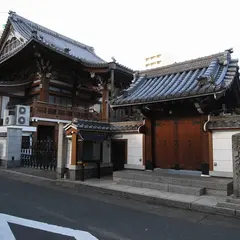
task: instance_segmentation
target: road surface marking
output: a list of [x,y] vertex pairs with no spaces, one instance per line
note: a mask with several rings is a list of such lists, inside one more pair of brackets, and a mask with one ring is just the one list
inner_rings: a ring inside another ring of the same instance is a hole
[[0,218],[0,239],[3,240],[16,240],[14,235],[13,234],[11,229],[8,224],[8,222],[7,222],[3,219]]
[[64,235],[66,236],[73,237],[77,240],[98,240],[97,238],[92,235],[88,232],[79,230],[76,230],[64,227],[58,226],[36,221],[13,216],[4,214],[0,214],[0,237],[2,233],[3,235],[0,240],[16,240],[8,224],[9,223],[10,223],[22,226],[36,229],[53,233],[58,234]]

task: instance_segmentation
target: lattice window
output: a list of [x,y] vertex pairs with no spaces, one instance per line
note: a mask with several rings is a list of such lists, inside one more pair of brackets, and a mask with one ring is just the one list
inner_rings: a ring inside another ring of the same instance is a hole
[[2,57],[10,53],[15,49],[19,47],[21,44],[20,40],[19,40],[15,37],[13,37],[7,41],[4,46],[2,52],[1,57]]

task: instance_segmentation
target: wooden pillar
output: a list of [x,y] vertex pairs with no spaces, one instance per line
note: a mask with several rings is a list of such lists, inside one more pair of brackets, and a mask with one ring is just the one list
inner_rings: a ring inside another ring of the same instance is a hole
[[71,160],[71,165],[77,165],[77,133],[73,133],[72,136],[72,145]]
[[59,123],[58,128],[58,143],[57,147],[58,145],[57,152],[57,176],[58,178],[62,178],[63,177],[64,161],[63,154],[65,146],[63,143],[64,143],[64,136],[63,123]]
[[41,81],[42,87],[40,91],[40,101],[47,102],[49,102],[49,78],[45,77],[42,77]]
[[77,77],[75,77],[72,91],[72,107],[75,107],[76,105],[76,99],[77,85],[77,80],[78,82]]
[[145,143],[144,141],[145,149],[145,155],[144,162],[145,160],[145,165],[148,164],[152,163],[152,166],[154,162],[153,160],[154,154],[153,143],[153,139],[154,133],[152,131],[152,122],[149,118],[145,120],[145,127],[146,131],[145,136]]
[[77,147],[77,155],[78,161],[81,161],[82,160],[83,152],[83,140],[79,139],[78,138]]
[[114,69],[111,69],[111,98],[112,100],[115,96],[115,88],[114,83],[115,85],[114,80]]
[[109,91],[107,85],[107,83],[104,83],[102,97],[102,113],[101,120],[104,121],[108,122],[109,120]]
[[211,171],[213,171],[213,143],[212,136],[212,132],[208,132],[208,153],[209,169]]

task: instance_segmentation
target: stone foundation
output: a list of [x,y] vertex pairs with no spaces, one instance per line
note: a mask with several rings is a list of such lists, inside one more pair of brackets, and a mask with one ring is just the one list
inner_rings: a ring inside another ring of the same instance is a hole
[[19,160],[6,160],[0,159],[0,167],[3,168],[13,168],[20,167],[21,165],[21,161]]
[[[74,180],[81,180],[82,178],[82,171],[81,166],[77,166],[77,169],[67,169],[67,173],[66,171],[67,176],[65,176],[69,179]],[[96,178],[97,176],[97,167],[93,165],[94,166],[88,166],[84,167],[84,180],[92,178]],[[100,177],[109,176],[111,176],[113,172],[113,169],[112,164],[102,164],[101,166],[100,173]]]

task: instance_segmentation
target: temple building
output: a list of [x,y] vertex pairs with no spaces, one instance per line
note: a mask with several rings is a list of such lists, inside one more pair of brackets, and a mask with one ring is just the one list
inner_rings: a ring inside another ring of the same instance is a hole
[[126,113],[122,111],[118,112],[117,119],[112,113],[109,107],[109,99],[111,96],[111,89],[115,89],[115,92],[119,92],[131,83],[133,71],[115,61],[110,62],[106,62],[96,54],[93,47],[84,44],[71,39],[33,22],[18,15],[10,10],[8,19],[0,41],[0,85],[1,119],[2,125],[29,125],[37,127],[37,131],[34,135],[34,140],[57,140],[58,129],[57,124],[60,122],[67,124],[74,118],[85,119],[99,121],[109,121],[110,118],[117,120],[125,117]]

